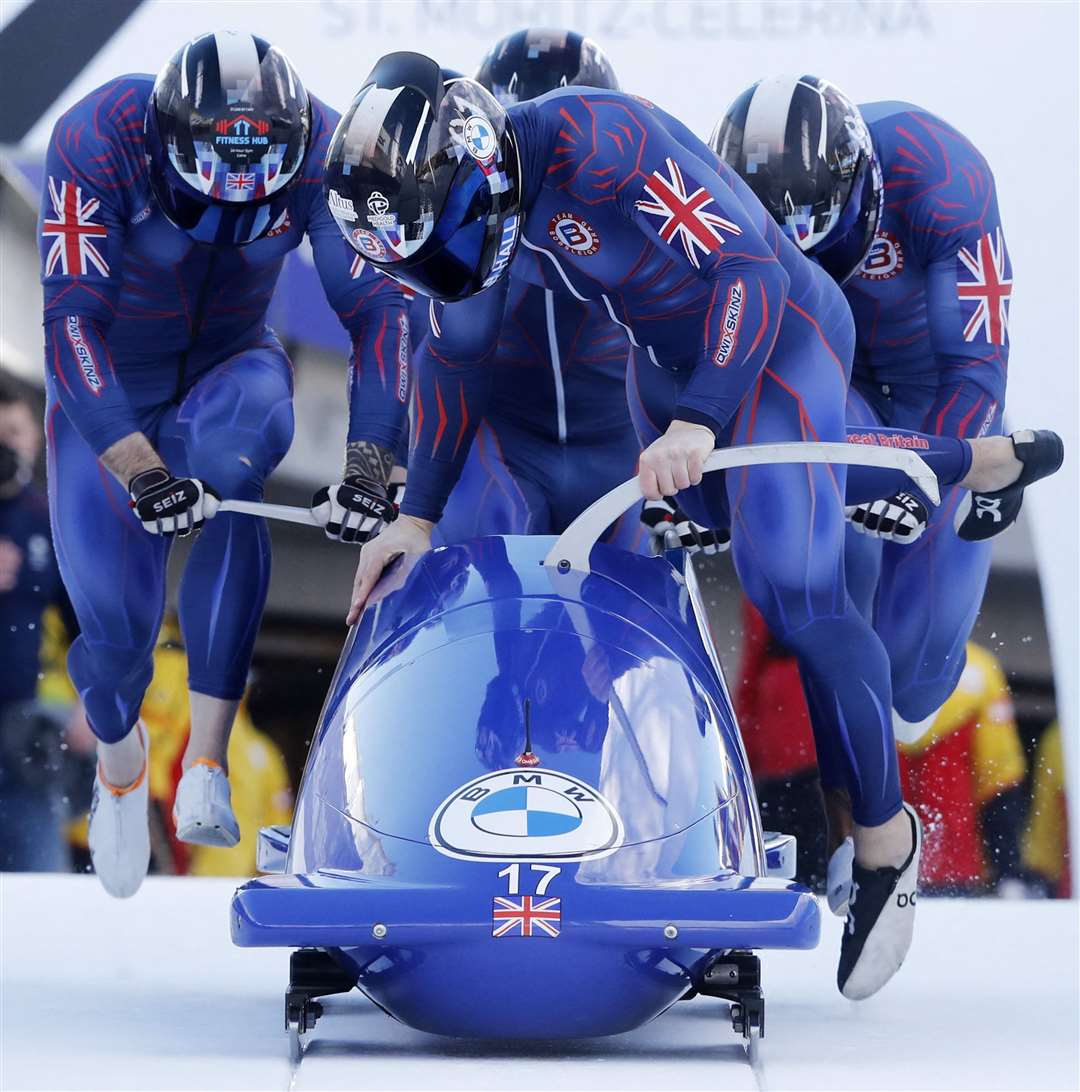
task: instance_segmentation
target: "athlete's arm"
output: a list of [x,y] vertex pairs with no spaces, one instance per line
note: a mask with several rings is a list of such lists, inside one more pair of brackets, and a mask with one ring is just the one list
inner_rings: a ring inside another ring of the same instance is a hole
[[90,101],[79,104],[57,121],[50,143],[38,225],[43,289],[46,368],[65,414],[100,458],[115,447],[106,463],[126,486],[130,478],[121,475],[133,466],[136,473],[162,463],[140,431],[127,397],[116,376],[107,343],[107,333],[115,315],[122,282],[122,268],[129,187],[124,183],[131,166],[114,144],[115,138],[97,134]]
[[762,209],[749,210],[704,156],[711,154],[701,144],[697,155],[685,143],[697,140],[686,133],[686,142],[676,139],[649,109],[641,107],[636,112],[645,129],[645,152],[636,177],[623,187],[621,200],[626,213],[644,234],[663,247],[688,275],[706,281],[712,297],[701,324],[697,364],[675,410],[675,420],[704,426],[717,435],[722,432],[765,367],[778,331],[790,280],[778,258],[779,236]]
[[315,262],[327,299],[352,339],[349,367],[349,416],[343,478],[316,492],[312,504],[325,521],[327,536],[347,542],[363,542],[378,533],[395,512],[386,492],[395,453],[406,425],[409,390],[409,343],[405,298],[400,286],[368,265],[345,242],[326,205],[321,188],[321,165],[336,116],[313,100],[315,122],[310,162],[316,165],[312,177],[304,176],[299,203],[313,250]]
[[[409,350],[406,299],[400,286],[366,263],[343,239],[322,195],[321,168],[338,115],[313,99],[313,146],[307,156],[314,166],[301,181],[300,203],[317,270],[328,301],[353,341],[349,365],[349,417],[347,443],[357,453],[350,461],[355,470],[379,476],[373,479],[384,484],[406,420],[409,382]],[[372,460],[372,448],[381,453]]]
[[430,549],[433,529],[460,474],[479,423],[486,411],[491,388],[490,375],[508,288],[508,279],[466,300],[447,305],[433,303],[429,311],[430,331],[418,354],[413,423],[413,442],[409,453],[408,482],[398,520],[362,548],[346,623],[356,623],[385,567],[396,558],[420,555]]
[[992,176],[985,162],[964,145],[971,162],[967,170],[957,172],[957,182],[935,191],[915,209],[914,241],[917,253],[927,269],[927,314],[930,336],[940,375],[938,394],[923,428],[936,435],[970,438],[987,433],[1004,402],[1008,357],[1007,319],[1013,276],[1000,221]]
[[416,383],[408,473],[408,485],[401,513],[433,523],[438,521],[453,487],[457,483],[477,429],[486,412],[491,390],[491,373],[510,279],[505,276],[501,282],[469,299],[449,304],[432,302],[429,307],[429,333],[415,358]]

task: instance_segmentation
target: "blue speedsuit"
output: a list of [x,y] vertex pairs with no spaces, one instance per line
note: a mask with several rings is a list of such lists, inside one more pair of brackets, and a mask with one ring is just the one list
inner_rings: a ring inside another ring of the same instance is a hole
[[[395,448],[402,430],[408,394],[407,328],[402,293],[392,282],[368,269],[346,246],[321,197],[321,170],[337,115],[313,98],[310,148],[284,214],[263,238],[241,249],[199,246],[166,219],[151,195],[145,163],[143,121],[153,79],[142,75],[117,78],[82,100],[57,121],[48,153],[40,223],[45,312],[49,493],[57,558],[82,630],[69,655],[69,669],[97,736],[115,742],[132,728],[152,672],[152,654],[164,605],[169,540],[148,534],[133,516],[126,491],[97,458],[115,442],[138,430],[146,434],[174,473],[202,478],[227,498],[259,499],[266,479],[290,446],[293,430],[291,363],[264,318],[284,257],[307,236],[329,301],[352,337],[349,438]],[[270,576],[269,536],[264,520],[221,514],[209,522],[194,544],[181,586],[179,606],[192,690],[221,699],[241,697]]]
[[[883,218],[867,260],[845,288],[856,324],[856,351],[848,413],[851,424],[919,430],[944,437],[974,437],[1001,433],[1008,353],[1007,324],[1012,275],[998,211],[993,176],[984,158],[962,135],[935,116],[906,103],[883,102],[861,106],[882,168],[885,190]],[[857,603],[873,621],[891,658],[894,708],[906,721],[919,721],[935,712],[953,691],[965,664],[965,646],[979,609],[989,569],[991,544],[961,541],[953,529],[953,516],[964,491],[956,487],[945,492],[924,536],[911,546],[879,542],[851,532],[848,545],[848,582]]]
[[[557,293],[600,304],[633,344],[632,397],[659,431],[675,418],[706,425],[721,443],[811,439],[842,441],[855,330],[840,288],[789,243],[746,186],[680,123],[649,103],[615,92],[565,89],[509,109],[521,156],[525,194],[522,230],[510,277],[463,303],[433,305],[433,333],[418,362],[413,448],[403,512],[437,521],[490,398],[492,365],[510,283],[519,278]],[[743,469],[684,493],[686,510],[703,522],[719,526],[730,514],[735,562],[744,586],[778,638],[798,656],[818,710],[815,729],[841,756],[857,822],[878,825],[899,812],[901,797],[890,717],[891,691],[887,653],[847,594],[843,561],[845,468],[779,465]]]
[[[627,345],[625,334],[599,307],[514,278],[507,293],[494,358],[490,367],[491,384],[485,414],[435,532],[434,542],[446,544],[485,534],[560,534],[590,503],[636,473],[639,446],[627,407],[625,385]],[[631,550],[646,549],[648,538],[635,511],[617,522],[607,540]],[[430,300],[417,301],[429,313]],[[423,353],[428,346],[417,339]]]

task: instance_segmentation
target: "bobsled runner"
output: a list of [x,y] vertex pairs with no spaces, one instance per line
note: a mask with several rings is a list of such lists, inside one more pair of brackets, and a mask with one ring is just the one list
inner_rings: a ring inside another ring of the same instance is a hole
[[[273,874],[244,883],[231,900],[231,933],[237,945],[293,948],[285,1015],[295,1053],[322,1010],[318,998],[358,988],[387,1013],[412,1027],[441,1035],[493,1039],[553,1039],[610,1035],[635,1028],[695,993],[727,999],[734,1029],[749,1042],[765,1032],[758,950],[815,947],[821,923],[814,895],[794,881],[795,839],[762,831],[750,772],[690,564],[672,555],[645,558],[596,542],[603,530],[641,496],[631,481],[595,503],[560,537],[489,537],[439,549],[388,571],[345,645],[313,739],[291,828],[267,828],[260,834],[260,868]],[[904,466],[933,497],[937,482],[913,452],[799,444],[765,445],[713,453],[708,470],[764,461],[871,461]]]

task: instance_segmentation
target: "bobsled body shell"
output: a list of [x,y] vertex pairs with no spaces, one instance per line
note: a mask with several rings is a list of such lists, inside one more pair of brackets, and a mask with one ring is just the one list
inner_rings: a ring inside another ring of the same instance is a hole
[[357,975],[359,986],[387,1011],[421,1030],[457,1036],[548,1038],[605,1035],[638,1026],[681,997],[716,949],[814,946],[819,928],[816,902],[804,888],[764,876],[762,837],[750,777],[720,668],[702,637],[694,589],[668,562],[599,546],[589,574],[557,572],[541,565],[553,539],[492,537],[437,550],[387,577],[341,654],[298,796],[285,877],[250,882],[234,898],[232,928],[238,944],[327,947]]

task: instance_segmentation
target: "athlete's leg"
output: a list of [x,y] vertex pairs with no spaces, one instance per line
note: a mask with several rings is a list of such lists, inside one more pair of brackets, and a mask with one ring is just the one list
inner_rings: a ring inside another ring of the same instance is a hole
[[[888,825],[900,815],[902,801],[891,722],[891,688],[886,650],[847,594],[844,572],[844,468],[839,466],[780,465],[744,468],[729,473],[727,486],[732,515],[732,544],[736,567],[748,595],[762,613],[776,639],[796,654],[809,692],[819,750],[841,761],[852,800],[858,853],[860,832]],[[850,357],[850,327],[839,318],[825,327],[839,344],[836,351],[826,342],[823,331],[804,313],[789,314],[768,367],[736,420],[734,443],[844,440],[847,361]],[[870,853],[880,848],[871,837]]]
[[536,447],[539,441],[525,436],[508,424],[484,421],[477,431],[461,477],[451,493],[442,518],[435,527],[432,539],[434,545],[447,545],[486,535],[521,534],[547,534],[552,532],[550,510],[545,494],[531,477],[527,476],[522,462],[530,445]]
[[52,398],[46,412],[49,499],[53,538],[60,570],[81,627],[68,655],[68,670],[85,708],[88,722],[103,746],[100,751],[107,781],[118,788],[135,779],[142,764],[142,748],[132,730],[153,671],[152,656],[164,607],[168,540],[148,533],[133,515],[125,489],[107,471]]
[[[911,545],[885,544],[874,624],[889,653],[892,668],[894,708],[903,720],[915,724],[933,715],[951,694],[966,663],[965,647],[980,607],[990,567],[991,542],[967,542],[960,539],[953,528],[954,514],[966,491],[958,487],[943,491],[942,504],[933,510],[926,532]],[[1001,433],[1000,414],[990,425],[992,433]]]
[[[180,588],[179,615],[189,662],[189,686],[192,693],[192,734],[184,760],[185,769],[202,756],[225,767],[228,735],[238,702],[244,692],[254,644],[263,610],[270,574],[270,542],[266,521],[245,515],[222,514],[207,522],[191,551]],[[260,500],[266,479],[284,456],[293,437],[292,366],[277,344],[255,348],[230,358],[198,381],[176,411],[165,418],[157,436],[160,449],[169,466],[209,482],[224,498]]]

